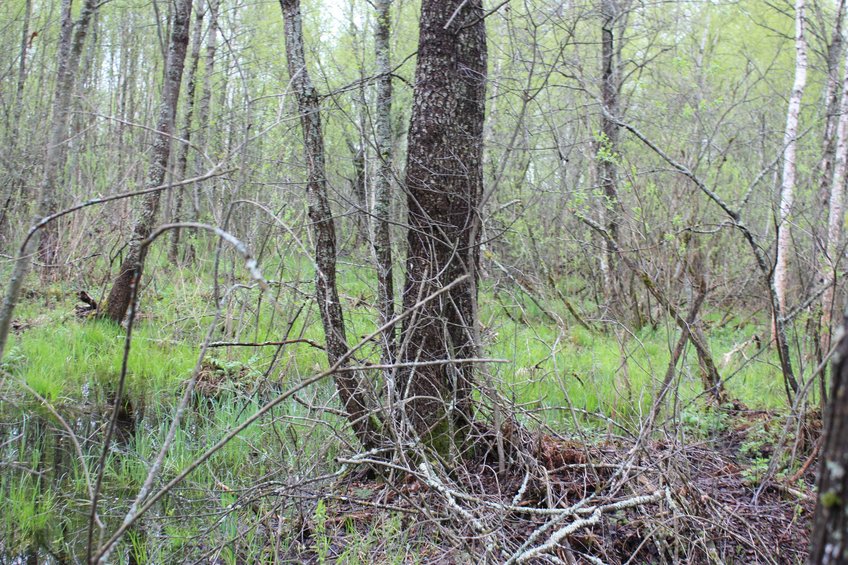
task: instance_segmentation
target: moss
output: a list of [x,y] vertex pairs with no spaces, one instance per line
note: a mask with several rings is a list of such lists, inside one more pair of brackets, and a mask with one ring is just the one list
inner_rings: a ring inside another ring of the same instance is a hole
[[423,439],[426,445],[444,460],[450,460],[456,440],[454,426],[452,426],[447,417],[443,417],[432,427]]
[[842,499],[834,490],[830,490],[821,494],[821,501],[822,505],[826,508],[834,508],[842,505]]

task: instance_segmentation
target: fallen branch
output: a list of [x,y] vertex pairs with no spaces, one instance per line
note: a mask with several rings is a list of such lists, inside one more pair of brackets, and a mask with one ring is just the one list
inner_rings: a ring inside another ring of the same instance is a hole
[[536,547],[529,549],[518,555],[514,555],[505,563],[524,563],[556,548],[563,539],[581,529],[597,524],[603,513],[620,510],[657,502],[667,495],[666,490],[658,490],[652,494],[634,497],[610,504],[582,509],[582,512],[592,512],[588,518],[580,518],[554,532],[545,543]]

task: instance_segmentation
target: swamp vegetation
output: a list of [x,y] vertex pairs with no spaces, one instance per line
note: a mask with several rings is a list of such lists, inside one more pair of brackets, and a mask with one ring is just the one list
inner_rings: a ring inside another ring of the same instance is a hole
[[9,0],[0,9],[0,169],[0,563],[363,563],[848,563],[848,344],[842,331],[845,290],[844,192],[848,171],[848,72],[844,36],[845,0],[567,0],[107,0]]

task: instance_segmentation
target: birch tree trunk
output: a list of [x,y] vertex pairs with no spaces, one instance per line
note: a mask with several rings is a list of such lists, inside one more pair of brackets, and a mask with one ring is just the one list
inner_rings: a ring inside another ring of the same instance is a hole
[[827,207],[828,195],[830,191],[835,153],[835,146],[838,118],[840,77],[839,73],[843,47],[842,30],[845,8],[845,0],[838,1],[832,38],[827,51],[827,80],[824,98],[826,116],[822,147],[822,155],[818,168],[820,175],[820,185],[819,192],[822,204]]
[[444,456],[461,440],[472,417],[472,371],[469,364],[450,364],[450,360],[471,357],[476,349],[474,338],[474,307],[477,291],[477,264],[479,257],[479,201],[482,191],[483,138],[487,60],[485,24],[481,0],[423,0],[421,9],[419,43],[408,148],[406,175],[408,218],[406,278],[403,294],[404,309],[410,309],[419,300],[466,274],[471,278],[429,303],[404,321],[401,357],[404,362],[442,361],[446,363],[413,368],[403,372],[398,384],[406,417],[421,440]]
[[788,281],[788,259],[791,241],[790,217],[793,206],[796,174],[797,138],[800,109],[807,78],[807,48],[805,36],[805,0],[796,0],[795,6],[796,16],[796,35],[795,39],[796,53],[795,76],[788,107],[784,140],[783,172],[780,199],[780,220],[778,226],[777,249],[777,257],[774,275],[774,286],[782,312],[786,312]]
[[830,349],[831,339],[831,325],[835,303],[835,287],[840,263],[842,231],[842,227],[844,220],[844,194],[848,164],[848,67],[845,68],[839,118],[837,129],[834,170],[830,186],[830,191],[828,207],[828,224],[824,256],[821,259],[821,268],[827,279],[831,284],[825,291],[822,298],[822,351],[826,353]]
[[[384,325],[395,316],[392,256],[390,228],[390,217],[392,194],[391,190],[393,173],[392,164],[392,139],[391,126],[392,104],[392,83],[390,55],[391,13],[392,0],[376,0],[377,13],[375,39],[376,72],[378,72],[375,115],[375,144],[378,158],[377,173],[374,184],[373,208],[370,216],[372,225],[372,234],[371,238],[377,271],[378,291],[379,324]],[[382,335],[383,362],[392,363],[395,356],[395,328],[388,328]]]
[[[306,187],[311,234],[315,243],[316,287],[316,296],[325,335],[327,357],[331,366],[347,355],[349,348],[346,337],[344,319],[336,284],[336,259],[337,255],[335,226],[327,193],[325,170],[324,145],[318,94],[312,83],[305,61],[300,0],[280,0],[284,21],[285,45],[288,69],[300,116],[308,177]],[[341,402],[357,437],[364,446],[369,447],[376,442],[374,417],[368,409],[359,375],[351,371],[337,373],[335,381]]]
[[[151,153],[151,161],[146,186],[150,188],[163,185],[171,150],[173,126],[180,90],[189,37],[189,29],[192,6],[192,0],[178,0],[174,10],[167,55],[166,76],[162,91],[158,120]],[[126,315],[132,292],[133,285],[138,284],[137,266],[143,262],[144,258],[141,244],[150,234],[156,219],[161,195],[161,191],[155,191],[144,195],[136,209],[131,237],[129,242],[127,255],[122,264],[108,296],[102,315],[120,323]]]

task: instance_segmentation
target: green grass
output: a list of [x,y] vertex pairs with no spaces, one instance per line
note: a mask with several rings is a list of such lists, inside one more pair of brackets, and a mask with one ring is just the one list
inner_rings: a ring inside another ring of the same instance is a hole
[[[7,403],[0,408],[0,424],[13,428],[29,421],[21,449],[6,448],[4,455],[19,462],[21,469],[0,471],[0,512],[3,516],[3,547],[21,551],[37,539],[49,540],[51,547],[75,555],[81,551],[88,494],[81,462],[66,443],[62,461],[55,446],[62,433],[54,417],[20,383],[25,383],[53,406],[83,439],[84,458],[91,471],[100,453],[99,432],[111,409],[106,405],[118,384],[126,330],[112,323],[73,316],[73,287],[56,284],[24,301],[15,314],[29,328],[15,337],[3,365],[10,376],[0,382]],[[480,301],[487,355],[509,361],[489,367],[502,393],[535,419],[566,435],[580,429],[602,431],[608,424],[595,413],[634,428],[648,409],[665,373],[679,331],[673,326],[646,327],[635,333],[587,330],[574,322],[563,305],[553,301],[544,305],[569,324],[558,328],[535,304],[523,299],[521,306],[500,303],[485,286]],[[152,512],[162,522],[165,544],[134,530],[123,546],[141,562],[160,563],[170,552],[199,555],[210,548],[197,540],[213,539],[222,545],[220,557],[226,562],[267,560],[260,535],[243,524],[270,510],[268,499],[249,511],[239,503],[239,490],[274,477],[332,469],[346,432],[339,418],[290,401],[247,430],[197,469],[175,493],[166,497]],[[129,500],[136,494],[160,448],[213,315],[210,261],[199,265],[199,274],[185,269],[167,270],[155,262],[143,294],[128,364],[126,395],[138,424],[134,435],[125,443],[116,441],[106,460],[103,491],[110,503],[102,508],[109,531],[120,522]],[[231,347],[210,350],[205,370],[220,373],[222,386],[215,395],[198,399],[185,415],[164,464],[162,479],[173,477],[225,433],[249,417],[274,394],[326,367],[324,352],[306,345],[289,345],[265,380],[275,348]],[[267,341],[301,337],[322,343],[323,335],[314,305],[301,309],[304,297],[274,285],[259,305],[257,288],[235,290],[212,340],[233,341]],[[784,390],[773,349],[743,365],[738,357],[720,370],[724,376],[736,372],[727,384],[730,396],[758,409],[785,409]],[[703,407],[697,358],[690,350],[680,364],[676,400],[686,432],[703,438],[727,425],[719,413]],[[343,263],[338,276],[351,344],[375,329],[371,270]],[[366,533],[351,527],[345,533],[344,561],[367,563],[373,547],[382,546],[390,563],[412,560],[398,518],[389,517]],[[714,358],[720,365],[724,354],[748,339],[757,328],[727,324],[707,331]],[[310,293],[311,267],[306,261],[288,260],[283,264],[265,264],[266,277],[301,281],[300,290]],[[320,406],[334,396],[333,384],[327,380],[303,392],[303,399]],[[58,467],[66,471],[52,482],[39,485],[25,469]],[[225,510],[227,515],[209,531],[200,516]],[[373,342],[357,354],[360,359],[378,360],[379,352]],[[238,261],[235,280],[245,280]],[[315,555],[328,554],[316,541]]]

